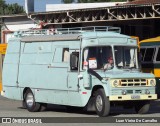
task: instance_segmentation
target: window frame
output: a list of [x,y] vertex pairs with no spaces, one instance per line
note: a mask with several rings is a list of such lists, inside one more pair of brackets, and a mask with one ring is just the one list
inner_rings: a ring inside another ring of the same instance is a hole
[[[66,47],[67,48],[62,48],[62,63],[69,63],[70,62],[69,59],[70,61],[70,57],[69,46],[68,48]],[[68,57],[67,61],[65,61],[65,51],[68,51]]]
[[[110,47],[112,51],[112,55],[114,58],[113,54],[113,50],[112,45],[95,45],[91,46],[87,46],[83,48],[82,55],[82,62],[81,60],[82,63],[81,68],[83,72],[85,70],[83,66],[84,58],[84,52],[86,48],[95,47]],[[93,69],[96,70],[101,70],[99,69]],[[88,65],[89,65],[89,64],[88,63]]]
[[[138,64],[139,61],[137,53],[138,55],[138,47],[133,45],[126,45],[128,46],[124,45],[114,45],[113,48],[115,52],[115,47],[119,46],[117,47],[124,47],[122,48],[127,47],[131,47],[136,48],[135,54],[136,60],[136,69],[139,69],[139,62]],[[117,69],[121,69],[117,67],[116,62],[116,56],[114,51],[115,59],[115,66]]]
[[[74,52],[70,53],[70,71],[78,71],[79,69],[79,59],[80,53],[78,52]],[[72,54],[76,55],[77,59],[77,68],[75,69],[71,68],[71,55],[74,55]]]
[[[157,47],[153,46],[144,46],[140,47],[140,50],[143,49],[145,49],[145,51],[144,56],[142,61],[141,59],[141,61],[142,64],[146,64],[155,63],[156,60],[155,60],[157,53]],[[153,48],[154,50],[152,57],[152,61],[144,61],[144,60],[146,53],[146,49],[148,49],[149,48]],[[141,54],[141,53],[140,52],[140,54]],[[159,60],[159,62],[160,62],[160,61]]]
[[156,50],[154,59],[155,63],[160,63],[160,61],[157,61],[158,50],[159,51],[160,50],[160,46],[156,47]]

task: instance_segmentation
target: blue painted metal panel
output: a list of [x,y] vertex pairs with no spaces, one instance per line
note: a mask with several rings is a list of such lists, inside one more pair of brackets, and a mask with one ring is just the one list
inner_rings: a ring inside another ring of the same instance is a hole
[[24,50],[23,48],[23,53],[37,53],[39,49],[39,43],[33,43],[35,42],[31,43],[25,43]]
[[3,86],[7,85],[10,86],[17,86],[17,82],[16,84],[17,80],[18,70],[18,65],[16,64],[4,64],[3,67],[4,71],[3,69],[3,76],[2,83],[3,81]]
[[48,89],[67,90],[67,72],[68,68],[52,68],[48,68],[48,65],[23,65],[21,64],[19,69],[19,85],[23,87],[28,87],[35,88]]
[[6,86],[2,89],[5,90],[5,94],[4,92],[5,97],[12,99],[18,100],[22,100],[21,93],[21,92],[20,88],[14,87],[6,87]]
[[17,41],[13,40],[15,41],[10,41],[7,47],[7,53],[19,53],[20,49],[19,51],[20,47],[20,42],[18,38]]
[[9,53],[9,54],[5,56],[4,64],[18,64],[19,62],[19,54],[17,53]]
[[29,53],[25,53],[21,54],[20,64],[36,64],[37,53],[36,55],[36,53],[32,53],[28,54]]
[[99,43],[100,45],[103,44],[113,45],[118,44],[125,44],[125,46],[128,42],[128,39],[127,38],[123,38],[115,37],[116,38],[110,37],[106,37],[108,38],[98,38]]
[[57,63],[55,62],[60,62],[58,63],[62,62],[62,46],[61,48],[59,47],[58,46],[55,50],[55,53],[53,61],[53,62]]

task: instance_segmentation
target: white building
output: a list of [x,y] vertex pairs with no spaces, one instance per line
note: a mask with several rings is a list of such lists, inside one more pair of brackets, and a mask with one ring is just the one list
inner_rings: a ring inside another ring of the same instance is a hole
[[3,24],[1,34],[1,43],[7,43],[9,38],[13,36],[13,32],[16,31],[22,30],[31,29],[39,28],[40,26],[36,24],[33,20],[29,19],[26,14],[21,14],[23,15],[13,15],[1,16],[0,18],[3,20]]
[[49,11],[61,11],[65,10],[63,11],[67,10],[71,10],[82,9],[97,8],[108,7],[114,6],[125,3],[126,2],[103,2],[99,3],[80,3],[66,4],[46,4],[46,9],[47,13]]

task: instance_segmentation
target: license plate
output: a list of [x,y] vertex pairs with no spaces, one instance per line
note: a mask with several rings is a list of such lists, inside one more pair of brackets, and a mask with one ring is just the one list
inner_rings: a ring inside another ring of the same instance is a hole
[[140,95],[133,95],[132,94],[131,99],[140,99]]

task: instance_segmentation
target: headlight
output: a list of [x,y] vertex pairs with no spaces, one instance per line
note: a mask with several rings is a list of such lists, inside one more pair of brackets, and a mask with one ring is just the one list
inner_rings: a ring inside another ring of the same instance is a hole
[[116,88],[119,84],[119,80],[114,80],[113,83],[113,84]]
[[154,79],[151,79],[149,82],[149,83],[151,86],[155,86],[156,84],[156,83]]

